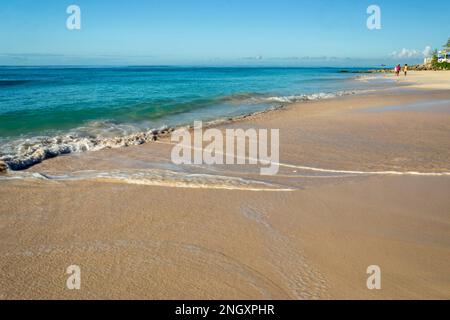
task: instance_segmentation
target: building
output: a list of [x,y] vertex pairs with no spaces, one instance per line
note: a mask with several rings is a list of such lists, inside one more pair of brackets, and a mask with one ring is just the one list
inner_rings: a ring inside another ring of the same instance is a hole
[[450,50],[448,47],[442,50],[438,51],[438,57],[437,55],[438,61],[439,63],[446,62],[450,62]]

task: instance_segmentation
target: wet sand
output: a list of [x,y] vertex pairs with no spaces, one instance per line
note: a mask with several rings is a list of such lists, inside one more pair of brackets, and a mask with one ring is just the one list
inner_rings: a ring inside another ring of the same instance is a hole
[[[48,160],[21,173],[27,178],[0,182],[0,298],[7,299],[104,299],[366,299],[450,299],[450,138],[450,73],[443,72],[415,73],[398,81],[408,86],[327,100],[290,105],[283,109],[218,126],[222,130],[226,128],[280,128],[280,170],[278,175],[262,177],[255,166],[194,166],[174,167],[170,160],[172,145],[167,138],[140,146],[64,156]],[[66,267],[73,264],[81,266],[82,290],[66,290]],[[382,290],[368,290],[366,268],[371,265],[380,265],[382,274]],[[98,172],[115,173],[104,176]]]

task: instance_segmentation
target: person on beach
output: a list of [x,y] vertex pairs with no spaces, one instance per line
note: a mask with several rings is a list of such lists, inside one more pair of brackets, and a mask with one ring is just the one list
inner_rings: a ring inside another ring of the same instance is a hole
[[399,76],[399,71],[400,73],[401,67],[399,63],[395,68],[395,72],[397,77]]
[[405,64],[404,67],[404,72],[405,78],[407,76],[408,68],[408,64]]

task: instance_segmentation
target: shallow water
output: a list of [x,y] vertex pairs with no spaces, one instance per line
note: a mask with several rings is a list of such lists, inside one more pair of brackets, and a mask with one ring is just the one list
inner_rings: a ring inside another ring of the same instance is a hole
[[373,112],[375,113],[389,111],[419,111],[423,112],[426,111],[439,112],[450,113],[450,100],[434,100],[430,101],[426,100],[427,101],[421,101],[413,103],[400,104],[380,107],[376,107],[360,110],[357,112],[365,112],[369,113]]

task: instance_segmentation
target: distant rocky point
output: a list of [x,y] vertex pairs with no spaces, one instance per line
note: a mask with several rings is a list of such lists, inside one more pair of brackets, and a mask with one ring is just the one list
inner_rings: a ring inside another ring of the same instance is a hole
[[393,69],[389,68],[383,68],[381,69],[360,70],[346,70],[344,69],[339,71],[339,73],[348,73],[361,74],[380,73],[392,73],[393,71]]
[[[350,73],[361,74],[382,73],[394,73],[394,69],[393,67],[391,68],[372,69],[368,70],[347,70],[343,69],[338,72],[342,73]],[[445,68],[438,65],[426,64],[419,64],[415,65],[410,65],[408,66],[408,70],[413,71],[431,71],[444,70]]]
[[445,70],[445,69],[444,65],[434,64],[420,64],[416,65],[413,65],[409,67],[409,70],[418,71],[432,71]]

